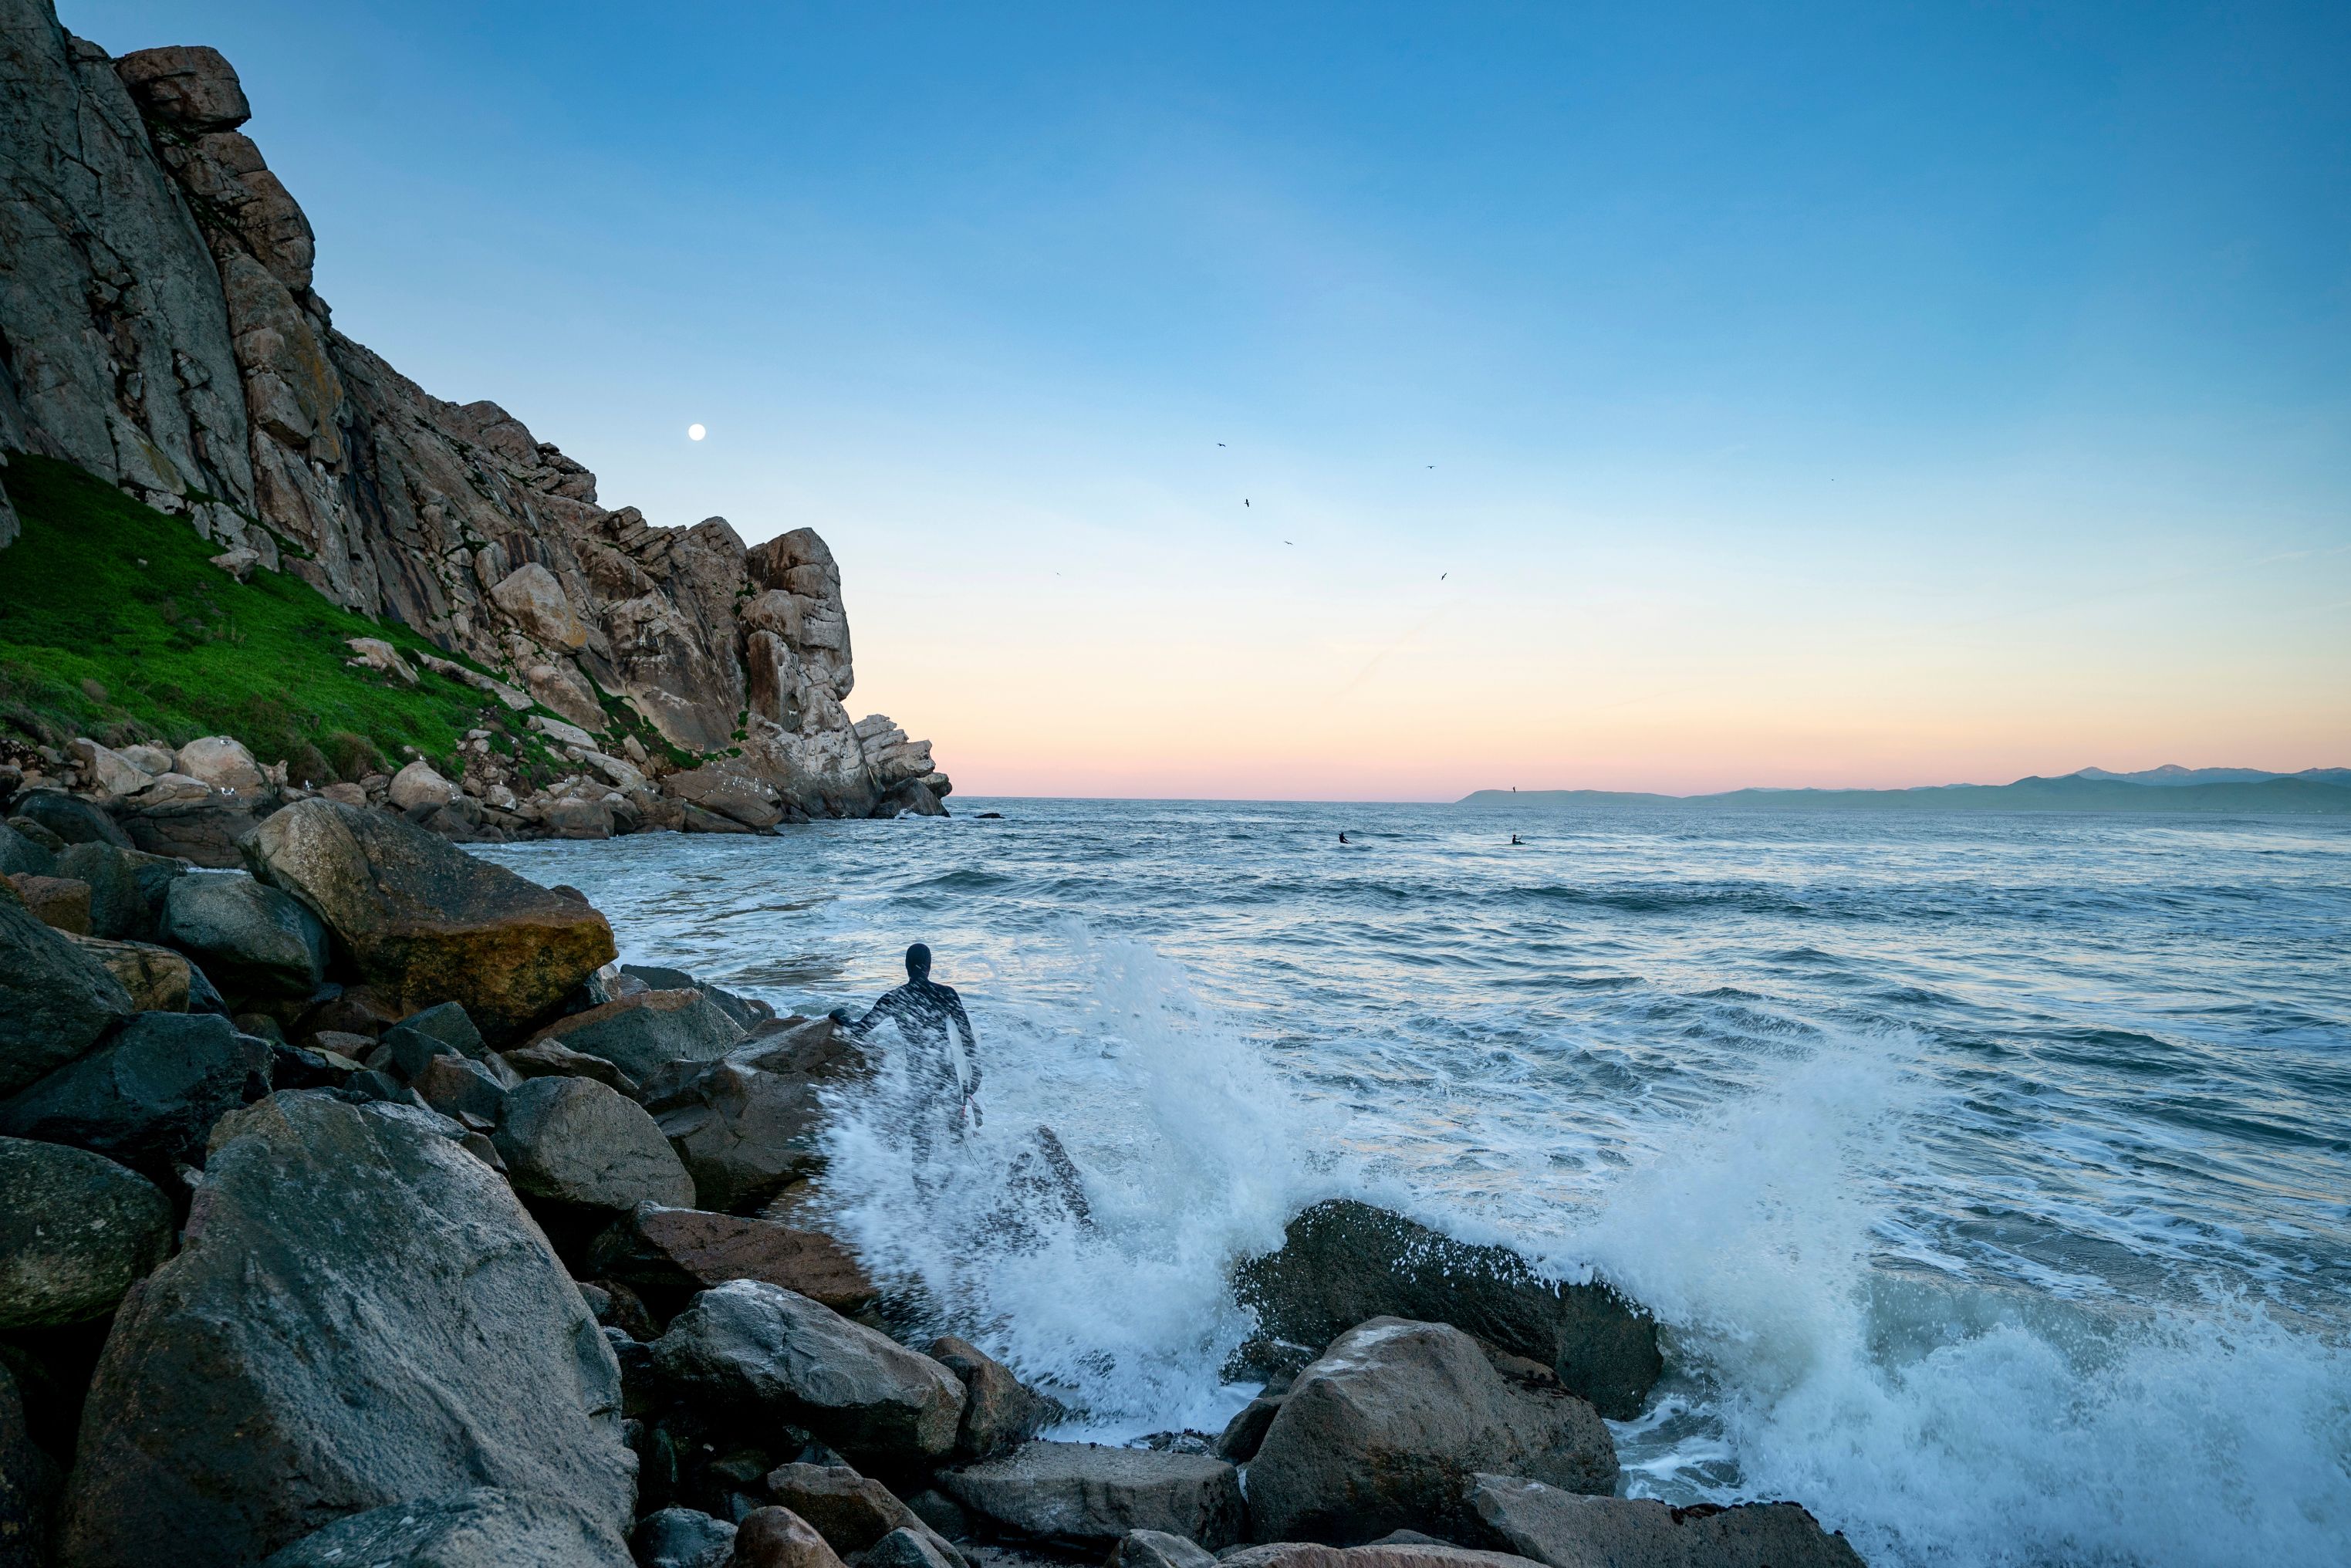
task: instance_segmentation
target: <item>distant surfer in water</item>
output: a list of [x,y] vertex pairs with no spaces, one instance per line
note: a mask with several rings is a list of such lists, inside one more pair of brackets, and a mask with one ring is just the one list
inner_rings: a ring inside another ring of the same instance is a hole
[[1348,845],[1350,841],[1345,831],[1342,831],[1338,833],[1338,842],[1342,845]]
[[[973,1029],[956,990],[929,980],[932,955],[927,946],[917,942],[905,951],[906,983],[883,996],[862,1018],[852,1019],[847,1009],[834,1009],[829,1016],[851,1038],[862,1040],[883,1021],[894,1022],[909,1049],[906,1068],[915,1100],[907,1120],[918,1169],[927,1165],[941,1136],[960,1144],[967,1127],[977,1129],[982,1120],[977,1096],[981,1076]],[[950,1026],[961,1041],[959,1051],[949,1041]]]
[[1517,832],[1510,835],[1510,842],[1511,846],[1521,846],[1521,841]]

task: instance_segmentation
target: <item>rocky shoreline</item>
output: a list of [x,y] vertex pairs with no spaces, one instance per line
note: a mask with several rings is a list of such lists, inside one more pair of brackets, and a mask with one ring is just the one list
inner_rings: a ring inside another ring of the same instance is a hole
[[[1039,1436],[1082,1418],[878,1284],[820,1224],[822,1091],[869,1072],[864,1053],[824,1019],[794,1019],[674,970],[618,966],[609,924],[582,899],[481,862],[402,815],[323,796],[284,802],[240,836],[241,871],[212,873],[110,841],[112,819],[83,800],[19,790],[6,808],[58,840],[105,936],[73,929],[37,873],[0,881],[0,1566],[581,1564],[585,1568],[961,1568],[1029,1560],[1157,1568],[1594,1568],[1600,1564],[1854,1565],[1859,1558],[1793,1503],[1691,1510],[1624,1499],[1608,1416],[1636,1415],[1663,1366],[1655,1323],[1603,1285],[1560,1287],[1502,1249],[1468,1247],[1395,1215],[1341,1200],[1300,1214],[1279,1251],[1238,1264],[1233,1288],[1261,1324],[1228,1372],[1264,1389],[1221,1434],[1166,1433],[1122,1448]],[[47,848],[12,826],[0,849]]]

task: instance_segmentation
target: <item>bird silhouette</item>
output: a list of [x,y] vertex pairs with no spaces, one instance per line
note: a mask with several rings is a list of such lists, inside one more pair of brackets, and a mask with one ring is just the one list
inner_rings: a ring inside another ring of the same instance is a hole
[[1293,545],[1295,541],[1290,541],[1286,539],[1282,541],[1286,546]]
[[1449,573],[1440,573],[1440,580],[1441,581],[1446,580]]
[[1227,445],[1227,444],[1222,442],[1218,442],[1215,444],[1221,448]]
[[1249,507],[1250,503],[1249,499],[1245,497],[1244,502],[1245,507]]

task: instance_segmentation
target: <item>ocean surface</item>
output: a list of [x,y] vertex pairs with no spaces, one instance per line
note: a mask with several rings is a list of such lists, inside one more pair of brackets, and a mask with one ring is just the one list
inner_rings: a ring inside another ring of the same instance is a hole
[[[955,800],[954,820],[810,824],[762,841],[670,835],[486,850],[529,877],[579,885],[611,917],[624,959],[673,964],[797,1011],[862,1006],[900,978],[903,946],[926,940],[979,1030],[986,1123],[950,1183],[916,1184],[888,1072],[840,1104],[828,1190],[836,1223],[885,1278],[924,1286],[955,1326],[1073,1402],[1081,1427],[1113,1440],[1173,1427],[1217,1429],[1247,1396],[1217,1375],[1249,1324],[1228,1298],[1226,1271],[1315,1197],[1358,1194],[1473,1239],[1508,1241],[1568,1278],[1596,1268],[1660,1315],[1671,1372],[1642,1418],[1614,1426],[1631,1493],[1683,1501],[1792,1497],[1847,1534],[1873,1564],[2339,1564],[2351,1561],[2351,824],[2299,819],[1477,810],[1454,807]],[[1021,1246],[986,1225],[1037,1125],[1055,1128],[1082,1174],[1094,1226],[1045,1223]]]

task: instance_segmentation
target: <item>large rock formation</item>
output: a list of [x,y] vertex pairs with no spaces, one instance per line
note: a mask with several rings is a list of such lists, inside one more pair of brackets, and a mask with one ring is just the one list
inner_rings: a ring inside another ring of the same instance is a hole
[[[454,403],[431,396],[334,326],[311,281],[315,238],[304,213],[241,129],[252,111],[234,68],[214,50],[195,46],[144,49],[117,59],[62,29],[47,0],[0,2],[0,451],[32,450],[75,462],[272,570],[292,571],[350,609],[405,622],[500,675],[598,740],[611,732],[620,704],[684,752],[720,755],[808,816],[934,810],[949,786],[920,743],[879,716],[852,724],[843,706],[853,682],[839,570],[818,535],[798,528],[749,550],[723,517],[673,529],[599,503],[595,476],[490,401]],[[0,499],[0,549],[16,531]]]

